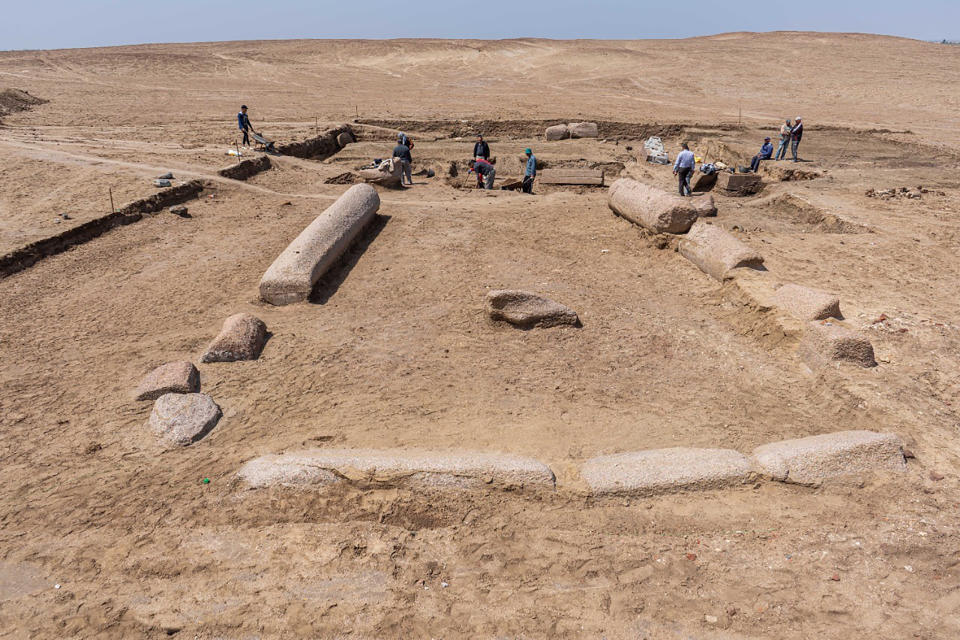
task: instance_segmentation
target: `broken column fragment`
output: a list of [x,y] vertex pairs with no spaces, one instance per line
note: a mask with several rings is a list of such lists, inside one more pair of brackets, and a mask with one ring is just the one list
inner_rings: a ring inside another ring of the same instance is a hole
[[771,299],[774,305],[782,309],[791,315],[801,320],[811,321],[829,318],[842,318],[838,297],[827,292],[794,284],[786,284],[777,289]]
[[873,346],[867,337],[836,322],[816,321],[806,323],[799,349],[800,357],[812,370],[836,362],[848,362],[867,368],[876,366]]
[[720,281],[733,277],[731,271],[738,268],[762,269],[763,257],[729,233],[718,227],[698,220],[690,229],[687,235],[680,241],[678,249],[681,254],[710,276]]
[[632,222],[657,233],[682,233],[687,231],[699,217],[717,215],[713,199],[710,195],[687,198],[666,193],[660,189],[629,178],[621,178],[611,185],[608,195],[608,206],[617,214]]

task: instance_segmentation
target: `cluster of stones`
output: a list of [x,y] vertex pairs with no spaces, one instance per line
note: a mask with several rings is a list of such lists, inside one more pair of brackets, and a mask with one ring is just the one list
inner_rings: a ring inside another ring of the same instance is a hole
[[560,124],[549,127],[545,130],[545,136],[546,140],[551,141],[562,140],[570,138],[597,138],[599,133],[599,129],[597,124],[592,122],[581,122],[577,123]]
[[[210,396],[201,392],[201,381],[199,371],[192,362],[178,361],[164,364],[154,369],[144,377],[134,393],[134,398],[139,401],[155,401],[147,426],[168,447],[187,446],[201,439],[215,427],[222,415],[221,409]],[[267,337],[266,325],[259,319],[249,313],[240,313],[227,318],[220,333],[215,337],[201,357],[201,362],[208,363],[258,359]]]
[[799,353],[806,364],[814,369],[835,362],[849,362],[864,367],[876,366],[872,344],[866,337],[842,324],[839,299],[832,294],[794,284],[779,285],[767,276],[763,256],[723,229],[702,219],[716,215],[717,209],[711,195],[688,198],[667,194],[656,188],[629,178],[622,178],[611,185],[608,196],[608,206],[618,215],[654,233],[684,234],[677,246],[678,252],[705,273],[720,282],[749,280],[741,289],[762,306],[772,306],[805,323]]
[[[829,479],[855,474],[906,471],[902,442],[896,435],[864,431],[846,431],[761,445],[749,456],[727,449],[672,448],[621,453],[591,458],[583,463],[579,472],[591,495],[653,495],[683,491],[717,489],[747,484],[763,479],[814,487]],[[507,454],[473,452],[349,449],[313,449],[305,451],[261,456],[245,463],[237,474],[251,488],[282,486],[320,487],[345,482],[369,486],[399,486],[429,489],[471,489],[488,487],[507,489],[555,489],[556,476],[548,466],[534,459]]]

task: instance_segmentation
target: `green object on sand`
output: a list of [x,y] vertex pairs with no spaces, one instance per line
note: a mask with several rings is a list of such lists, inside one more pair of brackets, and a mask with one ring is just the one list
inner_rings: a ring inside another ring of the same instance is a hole
[[205,484],[209,484],[211,482],[209,478],[203,478],[202,482]]

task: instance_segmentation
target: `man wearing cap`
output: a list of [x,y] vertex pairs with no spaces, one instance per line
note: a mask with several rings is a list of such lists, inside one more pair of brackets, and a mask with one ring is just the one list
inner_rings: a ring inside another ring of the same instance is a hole
[[773,147],[770,137],[766,137],[759,153],[752,158],[750,169],[753,173],[758,171],[761,160],[767,160],[771,159],[773,152]]
[[490,152],[489,145],[484,140],[482,134],[477,134],[477,141],[474,147],[473,156],[475,160],[489,160],[490,156]]
[[530,148],[526,148],[524,152],[527,158],[524,176],[522,186],[522,192],[525,193],[532,194],[532,189],[536,173],[536,163],[537,161]]
[[237,114],[238,120],[238,127],[243,133],[243,137],[242,144],[245,146],[249,146],[249,137],[248,132],[253,130],[247,113],[248,107],[242,104],[240,112]]
[[788,118],[780,128],[778,145],[774,159],[778,161],[786,158],[786,154],[789,148],[792,129],[792,123]]
[[798,116],[795,120],[795,124],[791,131],[791,149],[793,158],[793,162],[798,162],[797,150],[803,135],[803,127],[802,118]]
[[496,173],[493,164],[485,160],[470,160],[470,172],[477,172],[479,186],[481,178],[485,179],[483,183],[483,188],[487,190],[492,190]]

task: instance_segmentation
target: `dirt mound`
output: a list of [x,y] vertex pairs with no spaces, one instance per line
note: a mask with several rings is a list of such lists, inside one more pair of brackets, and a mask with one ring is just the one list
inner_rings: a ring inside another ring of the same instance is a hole
[[[566,123],[559,120],[427,120],[361,119],[356,121],[359,124],[397,131],[403,131],[415,137],[414,133],[427,134],[432,136],[452,138],[463,137],[469,138],[481,133],[487,137],[533,138],[542,136],[547,127]],[[656,123],[634,123],[597,120],[599,138],[644,139],[650,136],[673,137],[680,135],[688,125],[673,123],[662,124]],[[384,139],[390,138],[393,134],[388,131],[383,131]]]
[[0,90],[0,117],[28,110],[34,106],[46,103],[49,101],[33,96],[25,91],[12,88]]
[[353,184],[357,182],[360,177],[352,172],[348,171],[329,178],[324,181],[325,184]]

